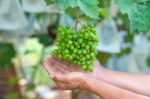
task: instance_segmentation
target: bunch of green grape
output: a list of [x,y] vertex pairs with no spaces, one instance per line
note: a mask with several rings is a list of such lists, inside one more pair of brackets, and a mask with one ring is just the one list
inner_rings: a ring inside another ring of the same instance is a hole
[[86,71],[93,71],[93,62],[96,58],[96,54],[97,54],[96,48],[98,43],[98,38],[96,34],[97,34],[95,29],[93,25],[87,25],[83,24],[81,29],[77,30],[79,31],[77,32],[68,25],[64,26],[60,26],[57,31],[58,33],[56,40],[56,44],[57,48],[53,50],[53,55],[61,59],[63,59],[73,63],[74,64],[78,66],[82,66],[82,68]]

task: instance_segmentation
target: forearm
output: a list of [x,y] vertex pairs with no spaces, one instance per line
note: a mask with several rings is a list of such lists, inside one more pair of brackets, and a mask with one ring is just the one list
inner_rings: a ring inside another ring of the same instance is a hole
[[88,81],[88,85],[89,91],[90,91],[97,94],[99,96],[103,97],[105,99],[150,99],[150,98],[149,98],[145,96],[140,95],[126,90],[122,89],[107,83],[96,79],[88,79],[91,81]]
[[142,94],[143,95],[150,96],[150,75],[134,74],[125,73],[114,71],[109,70],[107,69],[103,69],[102,71],[101,69],[99,76],[96,76],[100,79],[106,82],[111,83],[111,84],[119,87],[125,89],[132,91],[136,93]]

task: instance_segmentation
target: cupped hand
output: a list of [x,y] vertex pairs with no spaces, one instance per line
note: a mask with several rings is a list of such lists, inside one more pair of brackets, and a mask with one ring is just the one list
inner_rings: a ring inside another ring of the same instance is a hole
[[96,59],[93,64],[94,68],[93,72],[84,72],[80,67],[68,62],[64,60],[59,59],[55,57],[52,56],[48,58],[44,63],[44,67],[47,71],[49,75],[55,82],[60,89],[85,89],[89,90],[88,89],[87,83],[89,79],[90,80],[91,77],[97,78],[99,72],[100,66],[99,62]]

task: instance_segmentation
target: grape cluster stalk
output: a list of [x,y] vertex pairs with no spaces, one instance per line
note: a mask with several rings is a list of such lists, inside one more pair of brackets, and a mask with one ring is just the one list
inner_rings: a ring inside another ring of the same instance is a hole
[[56,40],[56,49],[53,50],[52,55],[64,60],[66,60],[78,66],[82,66],[82,68],[86,71],[93,71],[93,62],[96,58],[97,51],[96,50],[97,45],[99,40],[98,39],[96,31],[93,25],[87,25],[83,24],[81,29],[78,30],[78,32],[74,31],[75,30],[68,25],[64,26],[59,26],[59,28],[57,30],[58,34]]

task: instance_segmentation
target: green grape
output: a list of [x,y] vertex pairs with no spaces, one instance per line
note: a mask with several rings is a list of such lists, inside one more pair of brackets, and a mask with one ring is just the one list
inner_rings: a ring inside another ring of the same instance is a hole
[[92,24],[89,25],[90,28],[94,28],[94,25]]
[[88,66],[88,70],[92,72],[93,71],[93,67],[92,66]]
[[89,44],[88,46],[87,44],[85,47],[86,50],[89,50],[90,48]]
[[83,65],[83,69],[86,71],[88,69],[86,65]]
[[70,39],[68,42],[69,46],[70,45],[73,43]]
[[92,53],[90,53],[90,55],[92,58],[96,56],[95,55],[92,51]]
[[83,43],[83,39],[78,39],[78,41],[81,45]]
[[74,50],[74,46],[72,45],[70,45],[70,49],[73,50]]
[[96,33],[96,31],[93,27],[91,30],[92,33]]
[[76,56],[76,54],[72,53],[73,58],[77,57]]
[[73,52],[74,53],[76,54],[78,51],[77,49],[74,49]]
[[84,54],[88,53],[87,52],[86,49],[83,49],[82,52]]
[[63,31],[59,33],[61,34],[59,35],[64,36],[65,34],[65,32]]
[[89,34],[85,34],[84,37],[85,39],[89,39],[89,37],[90,39]]
[[77,38],[75,34],[76,33],[72,34],[72,38],[75,39]]
[[72,35],[68,35],[67,38],[68,39],[72,39]]
[[61,44],[61,47],[65,47],[65,43],[61,42],[63,43],[58,43]]
[[88,26],[84,24],[82,27],[84,28],[82,29],[86,29],[87,27]]
[[78,50],[78,51],[79,56],[82,52],[81,50]]
[[72,54],[71,56],[70,54],[68,58],[70,59],[68,60],[70,60],[74,59],[73,58]]
[[94,51],[94,54],[97,55],[99,53],[96,51]]
[[91,50],[95,50],[96,48],[97,47],[93,45],[92,47],[91,45]]
[[55,50],[53,50],[52,54],[57,56],[58,51],[57,50],[56,48]]
[[62,54],[58,54],[58,58],[62,58],[63,57]]
[[75,62],[73,63],[78,64],[78,61],[76,60],[73,61]]
[[90,59],[90,55],[88,53],[86,56],[86,59]]
[[69,53],[69,50],[65,49],[64,52],[65,54]]
[[78,60],[77,65],[80,65],[82,63],[79,61]]
[[85,61],[86,59],[87,58],[83,57],[82,56],[81,61]]
[[82,65],[86,65],[86,62],[84,61],[82,61]]
[[70,25],[63,26],[59,26],[57,30],[58,34],[56,39],[56,43],[55,43],[58,49],[54,49],[52,53],[52,55],[56,56],[57,57],[71,62],[75,64],[75,65],[82,66],[82,67],[85,71],[90,70],[88,71],[93,71],[93,67],[92,66],[97,54],[96,47],[98,43],[98,38],[96,34],[96,29],[95,31],[94,25],[88,25],[84,24],[81,29],[79,29],[78,33],[70,27]]
[[64,55],[67,57],[65,58],[69,58],[70,54],[68,53]]

